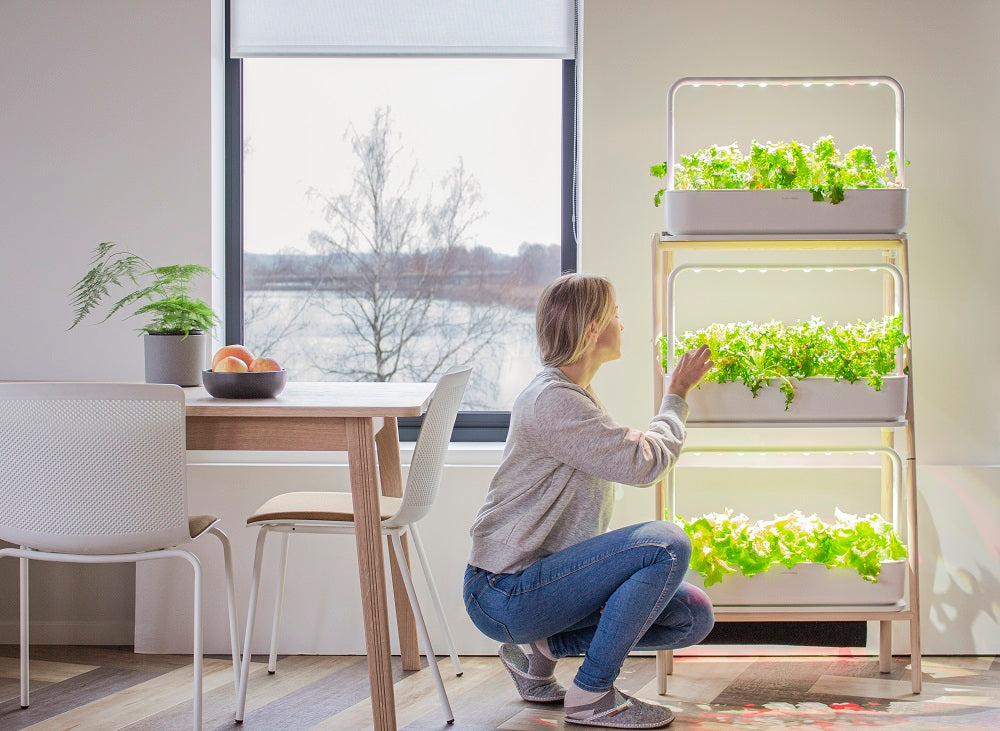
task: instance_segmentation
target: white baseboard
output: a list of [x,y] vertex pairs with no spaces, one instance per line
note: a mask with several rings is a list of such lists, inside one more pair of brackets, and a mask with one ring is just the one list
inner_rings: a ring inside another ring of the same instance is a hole
[[[33,621],[30,625],[30,643],[35,644],[58,645],[132,645],[134,640],[134,624],[130,622],[72,621]],[[0,622],[0,644],[19,644],[19,626],[17,622]]]

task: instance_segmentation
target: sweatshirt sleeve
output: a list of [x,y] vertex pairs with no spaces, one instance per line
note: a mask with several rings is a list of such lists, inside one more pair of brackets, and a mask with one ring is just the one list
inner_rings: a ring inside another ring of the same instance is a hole
[[590,396],[580,389],[569,385],[554,384],[540,393],[534,404],[534,413],[540,446],[553,458],[572,467],[610,481],[639,486],[653,484],[675,464],[686,434],[685,423],[689,410],[686,401],[675,395],[667,394],[662,401],[659,412],[651,421],[646,432],[617,424]]

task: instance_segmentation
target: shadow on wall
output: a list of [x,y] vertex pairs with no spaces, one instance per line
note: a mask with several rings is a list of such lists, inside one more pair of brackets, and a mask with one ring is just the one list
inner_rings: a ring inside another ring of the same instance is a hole
[[[131,644],[133,640],[135,571],[134,566],[122,564],[88,565],[63,563],[31,562],[29,580],[31,584],[31,642],[42,644]],[[6,556],[0,563],[0,644],[17,644],[19,635],[19,561]],[[12,544],[0,541],[1,548]]]
[[[930,467],[920,470],[918,477],[920,488],[918,499],[922,611],[922,635],[925,654],[995,654],[1000,652],[1000,528],[995,518],[1000,512],[1000,487],[996,484],[1000,471],[996,468]],[[937,526],[946,526],[944,541]]]

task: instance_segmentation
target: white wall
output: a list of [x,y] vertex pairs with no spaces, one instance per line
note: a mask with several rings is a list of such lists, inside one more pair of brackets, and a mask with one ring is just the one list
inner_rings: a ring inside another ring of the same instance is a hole
[[[651,234],[663,228],[662,212],[650,203],[658,182],[648,176],[648,165],[665,159],[665,94],[672,81],[685,76],[757,76],[883,74],[895,77],[906,90],[906,183],[911,189],[909,227],[915,401],[925,646],[928,652],[993,652],[1000,650],[1000,615],[996,608],[1000,558],[1000,391],[993,382],[977,383],[974,375],[990,370],[1000,354],[996,322],[1000,313],[998,207],[990,201],[993,169],[1000,160],[994,140],[1000,103],[1000,53],[993,33],[1000,22],[1000,5],[992,2],[937,3],[932,0],[847,0],[834,6],[811,0],[770,0],[751,4],[734,0],[652,1],[588,0],[585,4],[582,217],[583,269],[608,275],[616,283],[626,328],[625,356],[598,374],[597,388],[619,417],[638,424],[648,415],[651,323],[649,272]],[[890,115],[866,129],[852,107],[840,112],[815,95],[791,109],[774,107],[779,90],[763,95],[746,88],[738,106],[720,110],[704,100],[712,89],[698,89],[703,97],[679,96],[678,109],[691,113],[679,130],[693,145],[731,142],[738,136],[778,139],[795,136],[809,143],[829,131],[846,147],[866,141],[883,150],[893,127]],[[731,320],[795,314],[840,317],[843,305],[867,306],[856,290],[817,290],[813,280],[794,284],[786,297],[771,296],[745,284],[734,290],[691,284],[683,299],[695,316],[726,310]],[[768,484],[751,474],[729,502],[735,508],[758,509],[759,491]],[[640,520],[652,514],[651,496],[632,500],[615,516],[618,521]],[[792,491],[787,499],[768,498],[766,508],[785,511],[800,499]],[[756,444],[775,435],[728,433],[723,436]],[[854,442],[858,437],[826,432],[804,438]],[[719,433],[691,435],[692,443],[720,441]],[[975,634],[953,631],[965,619],[977,628]],[[892,115],[891,103],[872,108]]]
[[[625,357],[601,373],[596,387],[621,420],[642,424],[651,409],[649,239],[662,225],[662,213],[649,203],[656,184],[645,171],[664,156],[665,89],[684,75],[887,74],[897,77],[907,91],[912,296],[927,651],[1000,653],[996,599],[1000,576],[999,390],[989,386],[975,391],[968,380],[977,364],[997,361],[998,288],[989,286],[997,268],[997,207],[991,201],[1000,66],[993,31],[1000,22],[1000,6],[990,2],[941,4],[928,0],[844,1],[832,12],[827,4],[789,0],[767,2],[588,0],[585,10],[582,211],[583,269],[608,274],[616,284],[627,327]],[[158,264],[183,261],[210,264],[218,262],[218,178],[213,169],[218,100],[213,101],[213,4],[197,0],[92,0],[84,4],[49,0],[7,0],[0,8],[0,295],[8,336],[0,379],[142,379],[141,343],[128,321],[64,330],[71,318],[67,292],[84,271],[97,241],[117,240]],[[34,572],[37,641],[130,641],[134,575],[125,567],[92,570],[98,593],[84,601],[85,585],[41,566]],[[249,490],[303,478],[298,468],[203,467],[193,470],[193,487],[241,483]],[[468,511],[443,503],[442,527],[427,536],[431,555],[464,556]],[[15,562],[0,564],[0,642],[16,637]],[[626,490],[615,523],[651,518],[652,493]],[[776,510],[794,507],[770,492],[770,482],[749,474],[745,494]],[[491,470],[488,459],[469,484],[465,465],[448,484],[481,496]],[[740,311],[769,312],[770,302],[742,290],[733,298]],[[727,120],[701,110],[691,126],[721,133]],[[698,312],[714,312],[720,297],[694,289],[689,293]],[[802,109],[810,135],[828,122],[820,107]],[[459,580],[449,563],[440,577],[443,594],[454,596]],[[869,134],[863,126],[845,125],[837,116],[837,137]],[[827,294],[821,305],[836,309],[844,298]]]
[[[144,323],[120,320],[65,331],[71,320],[68,292],[87,269],[95,245],[114,240],[157,265],[184,262],[212,265],[212,176],[211,3],[201,0],[94,0],[87,2],[7,0],[0,7],[0,222],[0,301],[7,338],[0,379],[143,380],[142,341],[133,329]],[[78,584],[61,579],[66,570],[39,565],[33,572],[36,640],[69,638],[74,621],[85,622],[84,641],[131,642],[134,571],[125,565],[91,569],[100,590],[90,598]],[[0,626],[8,630],[16,617],[16,562],[5,560],[0,568]],[[206,280],[198,288],[200,296],[211,296],[211,283]]]

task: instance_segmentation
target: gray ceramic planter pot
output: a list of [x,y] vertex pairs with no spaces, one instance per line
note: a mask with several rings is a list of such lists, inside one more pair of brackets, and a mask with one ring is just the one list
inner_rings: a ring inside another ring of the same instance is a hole
[[188,336],[167,334],[144,334],[145,370],[145,382],[150,383],[176,384],[182,386],[201,386],[201,371],[206,367],[208,334],[191,332]]

